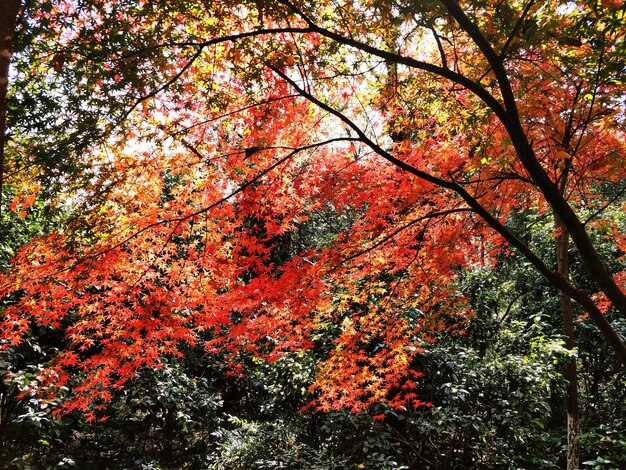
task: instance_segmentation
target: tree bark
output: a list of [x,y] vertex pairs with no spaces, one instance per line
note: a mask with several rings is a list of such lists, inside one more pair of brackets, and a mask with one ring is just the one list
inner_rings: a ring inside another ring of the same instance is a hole
[[2,213],[2,196],[4,185],[5,150],[6,128],[7,98],[10,63],[12,55],[15,31],[20,4],[20,0],[3,0],[0,10],[0,221]]
[[[571,354],[566,364],[565,376],[568,382],[566,406],[567,418],[567,438],[568,442],[567,461],[567,470],[578,470],[580,461],[579,450],[579,426],[578,393],[577,366],[576,358]],[[569,259],[568,255],[569,243],[569,232],[557,215],[555,223],[558,234],[556,244],[557,272],[569,280]],[[572,302],[569,296],[561,291],[560,296],[560,305],[566,347],[571,353],[575,347],[574,324]]]

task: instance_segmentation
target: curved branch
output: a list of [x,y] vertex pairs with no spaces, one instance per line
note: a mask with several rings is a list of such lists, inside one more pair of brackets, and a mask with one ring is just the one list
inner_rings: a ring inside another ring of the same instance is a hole
[[361,250],[341,260],[340,265],[344,264],[369,252],[377,248],[392,239],[401,232],[416,224],[425,220],[430,220],[439,217],[444,217],[453,213],[466,212],[473,212],[473,210],[469,208],[459,208],[455,209],[452,209],[434,212],[429,213],[425,215],[412,220],[404,224],[387,235],[375,243],[371,246]]
[[526,7],[524,9],[521,15],[518,19],[507,39],[505,44],[500,52],[499,57],[501,61],[504,59],[512,42],[517,34],[521,28],[526,17],[536,0],[530,0]]
[[[174,222],[179,223],[193,218],[205,213],[222,204],[241,193],[276,168],[289,160],[302,151],[330,144],[335,142],[356,141],[360,141],[359,139],[346,137],[336,138],[310,144],[300,147],[294,149],[285,156],[281,158],[271,165],[258,173],[250,179],[225,196],[209,205],[198,210],[178,217],[173,217],[155,222],[143,227],[121,241],[104,250],[99,251],[96,253],[83,257],[81,261],[98,257],[108,253],[124,245],[150,229],[161,225]],[[258,149],[260,151],[265,149]]]
[[465,188],[455,181],[448,181],[425,172],[395,157],[374,142],[352,121],[340,112],[304,90],[293,80],[284,73],[271,65],[266,64],[269,68],[286,81],[299,93],[306,99],[339,119],[355,131],[361,141],[386,160],[400,168],[424,180],[457,193],[475,213],[483,219],[486,223],[524,256],[551,284],[578,302],[589,315],[603,333],[624,365],[626,366],[626,345],[593,301],[587,294],[570,283],[565,277],[549,268],[540,257],[535,254],[529,246],[513,233],[474,198]]
[[521,123],[514,94],[507,73],[501,60],[478,28],[467,16],[455,0],[441,0],[460,26],[471,38],[479,48],[488,62],[492,67],[500,88],[506,110],[507,121],[503,121],[515,149],[518,157],[554,211],[560,218],[569,231],[573,241],[580,253],[582,262],[588,272],[622,316],[626,318],[626,295],[617,284],[600,257],[587,232],[585,226],[538,161]]
[[447,79],[462,86],[472,92],[479,98],[497,115],[501,122],[506,123],[508,119],[504,107],[482,86],[463,75],[448,68],[439,66],[418,60],[388,51],[383,50],[370,45],[342,35],[319,26],[315,23],[299,9],[287,0],[279,0],[277,1],[291,10],[301,18],[308,26],[304,32],[313,32],[333,40],[339,43],[395,63],[404,65],[408,67],[426,71]]
[[311,28],[298,28],[289,27],[285,28],[261,29],[258,30],[245,32],[238,34],[222,36],[205,41],[193,42],[182,42],[166,43],[137,50],[125,55],[120,59],[125,59],[152,49],[166,47],[197,47],[196,52],[176,74],[164,84],[143,96],[139,97],[124,114],[118,121],[118,124],[126,119],[134,109],[142,103],[162,92],[176,82],[193,64],[198,58],[205,48],[222,43],[228,42],[265,35],[270,35],[284,33],[303,33],[312,32]]
[[512,233],[475,200],[462,186],[458,185],[456,191],[477,214],[492,228],[502,236],[510,244],[514,247],[554,286],[581,305],[602,332],[607,340],[614,350],[625,367],[626,365],[626,344],[588,294],[571,284],[568,279],[561,274],[552,270],[521,240]]
[[124,121],[132,112],[135,109],[142,103],[155,96],[166,89],[179,80],[182,75],[188,70],[199,57],[203,51],[205,46],[200,46],[196,52],[175,75],[164,84],[154,90],[139,98],[118,120],[118,124]]

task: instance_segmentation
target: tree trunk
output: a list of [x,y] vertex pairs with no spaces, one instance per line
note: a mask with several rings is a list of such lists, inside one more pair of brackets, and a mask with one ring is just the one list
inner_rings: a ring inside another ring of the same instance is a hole
[[[568,382],[567,391],[567,438],[568,442],[567,461],[567,470],[577,470],[579,466],[579,427],[577,367],[576,358],[572,356],[567,360],[565,375]],[[568,257],[569,235],[567,229],[560,219],[556,216],[556,226],[558,234],[556,246],[557,272],[569,280],[569,261]],[[561,292],[560,301],[562,320],[566,348],[572,352],[575,346],[572,302],[569,296]]]
[[5,145],[6,125],[7,103],[7,95],[9,79],[9,68],[12,55],[14,36],[18,13],[20,4],[20,0],[2,0],[2,4],[0,7],[0,218],[2,214],[2,195],[4,184],[4,167]]

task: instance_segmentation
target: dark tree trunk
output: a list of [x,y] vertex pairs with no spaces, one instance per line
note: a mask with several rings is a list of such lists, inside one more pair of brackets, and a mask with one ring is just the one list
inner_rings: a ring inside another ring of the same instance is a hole
[[[572,356],[567,360],[565,375],[568,382],[567,391],[567,437],[568,441],[567,464],[567,470],[575,470],[579,468],[579,424],[578,401],[578,386],[576,358]],[[569,280],[569,260],[568,256],[569,240],[569,232],[557,216],[556,223],[558,234],[556,248],[557,272]],[[561,292],[560,299],[561,313],[566,346],[571,352],[575,346],[573,313],[572,302],[569,296]]]
[[15,30],[20,3],[20,0],[2,0],[0,7],[0,217],[2,214],[2,193],[4,185],[4,170],[6,127],[7,101],[7,95],[9,79],[9,68],[12,55]]

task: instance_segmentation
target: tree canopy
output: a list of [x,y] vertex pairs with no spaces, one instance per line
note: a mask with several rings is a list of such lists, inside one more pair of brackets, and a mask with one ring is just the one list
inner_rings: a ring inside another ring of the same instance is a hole
[[[51,400],[60,386],[73,392],[58,411],[82,410],[91,418],[140,371],[198,345],[228,362],[231,374],[241,373],[245,357],[275,361],[292,351],[314,350],[323,357],[310,390],[313,409],[360,411],[381,403],[400,410],[424,404],[416,387],[419,357],[440,334],[464,335],[467,320],[478,314],[459,285],[463,270],[494,266],[505,256],[531,266],[589,317],[619,360],[626,365],[626,347],[606,313],[626,319],[626,220],[623,215],[626,170],[624,100],[624,5],[618,1],[543,2],[439,1],[131,1],[56,1],[28,2],[18,15],[8,107],[5,182],[15,190],[10,201],[3,195],[2,208],[26,218],[38,199],[51,211],[67,213],[61,225],[26,242],[0,276],[3,348],[16,347],[37,327],[60,333],[63,345],[39,376]],[[583,279],[568,279],[532,238],[531,229],[513,223],[521,213],[561,221],[550,236],[566,231],[574,244],[570,254],[584,271]]]

